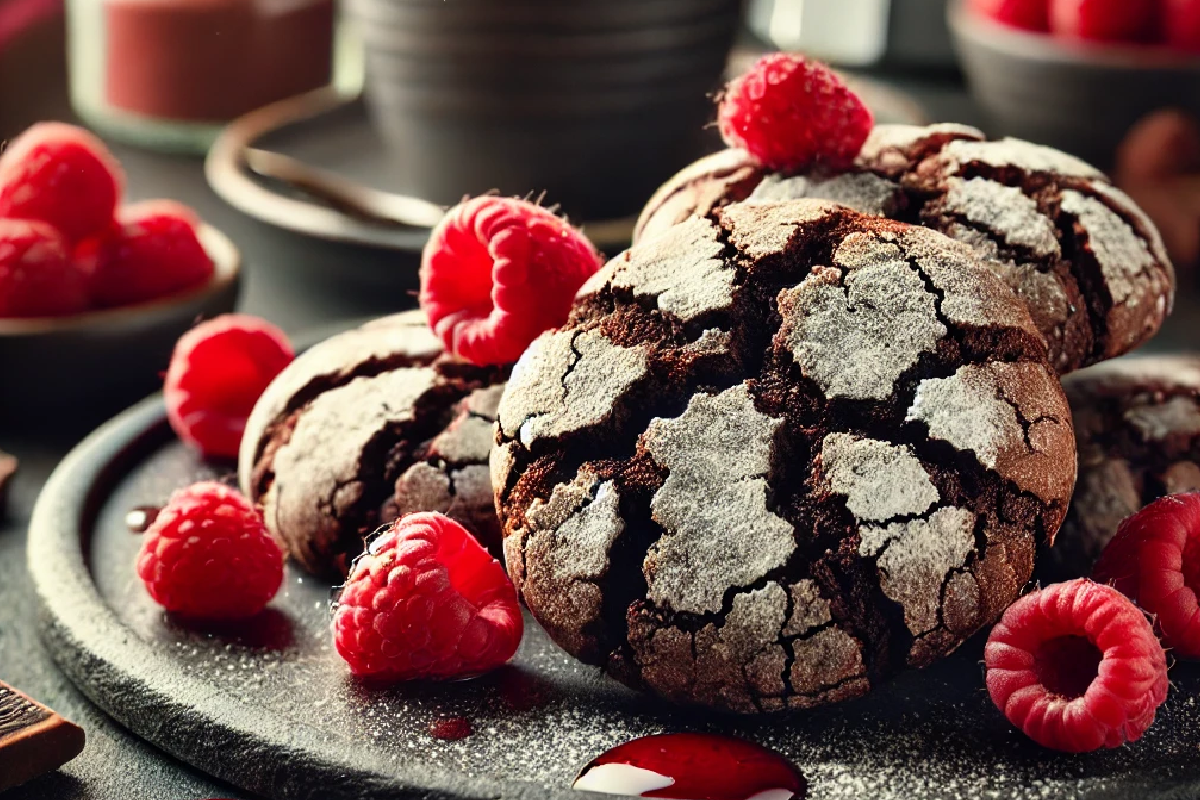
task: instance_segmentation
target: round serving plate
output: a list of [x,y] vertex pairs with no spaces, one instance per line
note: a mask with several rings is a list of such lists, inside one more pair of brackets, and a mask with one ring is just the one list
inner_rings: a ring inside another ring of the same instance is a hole
[[[352,680],[330,644],[330,586],[290,567],[281,593],[264,613],[243,624],[196,628],[166,615],[149,599],[133,571],[140,538],[126,527],[125,514],[136,506],[161,504],[173,489],[198,479],[230,477],[234,465],[203,462],[174,438],[165,420],[162,401],[154,396],[114,419],[77,447],[54,472],[34,510],[29,537],[29,564],[43,611],[45,644],[68,677],[115,720],[170,754],[235,785],[270,798],[571,798],[572,779],[583,765],[609,748],[639,736],[666,731],[711,731],[756,740],[783,753],[805,771],[814,800],[910,798],[1127,798],[1165,800],[1200,796],[1200,667],[1181,663],[1172,669],[1173,689],[1154,726],[1140,742],[1120,749],[1072,757],[1041,749],[1010,727],[983,690],[980,636],[930,669],[905,674],[856,702],[762,719],[683,709],[640,696],[563,654],[531,619],[521,649],[510,665],[474,680],[381,687]],[[431,733],[448,718],[465,718],[473,733],[454,742]]]

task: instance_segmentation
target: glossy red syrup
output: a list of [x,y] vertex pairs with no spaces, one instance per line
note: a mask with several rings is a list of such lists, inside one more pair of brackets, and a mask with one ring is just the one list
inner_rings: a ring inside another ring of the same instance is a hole
[[795,766],[779,755],[756,744],[728,737],[708,734],[664,734],[641,738],[619,746],[602,755],[586,766],[574,784],[576,789],[653,798],[671,798],[679,800],[799,800],[806,795],[806,781]]

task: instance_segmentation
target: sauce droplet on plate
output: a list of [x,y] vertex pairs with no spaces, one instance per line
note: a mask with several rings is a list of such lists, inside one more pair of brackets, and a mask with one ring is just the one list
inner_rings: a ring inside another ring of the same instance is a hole
[[128,528],[132,533],[139,534],[145,533],[156,518],[161,509],[160,507],[151,505],[136,506],[126,513],[125,522]]
[[572,787],[579,790],[678,800],[801,800],[806,795],[806,782],[797,768],[777,753],[750,742],[719,735],[685,733],[647,736],[621,745],[596,758],[582,770]]
[[447,741],[457,741],[470,736],[473,732],[473,726],[470,720],[464,717],[458,716],[431,721],[429,725],[429,734],[436,739]]

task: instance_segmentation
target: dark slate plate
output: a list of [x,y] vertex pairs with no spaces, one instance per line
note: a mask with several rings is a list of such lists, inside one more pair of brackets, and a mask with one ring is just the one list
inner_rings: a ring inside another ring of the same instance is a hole
[[[30,567],[43,606],[46,644],[68,676],[96,703],[129,729],[177,757],[236,785],[275,798],[570,798],[570,784],[579,767],[611,746],[645,734],[669,730],[710,730],[756,739],[791,757],[811,779],[811,798],[1131,798],[1157,800],[1200,797],[1200,669],[1193,663],[1173,668],[1174,690],[1151,731],[1133,747],[1082,756],[1065,756],[1042,750],[1008,727],[982,689],[979,639],[936,667],[903,676],[859,702],[763,721],[678,710],[636,695],[561,653],[532,622],[514,664],[474,681],[378,688],[351,681],[331,647],[328,625],[330,587],[292,570],[272,608],[249,624],[205,632],[167,619],[149,600],[132,572],[138,537],[127,530],[123,518],[134,505],[161,503],[172,489],[197,478],[226,475],[233,467],[200,463],[170,435],[160,400],[152,397],[98,430],[61,464],[48,483],[32,517],[29,547]],[[440,741],[429,734],[431,724],[455,716],[469,719],[475,733],[459,741]]]

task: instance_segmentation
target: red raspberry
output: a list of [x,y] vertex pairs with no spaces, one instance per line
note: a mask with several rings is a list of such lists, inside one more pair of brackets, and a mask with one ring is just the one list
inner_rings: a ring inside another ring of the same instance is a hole
[[170,612],[199,619],[234,619],[257,615],[276,594],[283,580],[283,551],[265,527],[257,511],[241,494],[226,485],[209,480],[175,491],[146,532],[137,561],[137,572],[153,599]]
[[781,171],[799,171],[820,163],[835,168],[845,167],[857,156],[873,126],[873,115],[860,99],[825,65],[794,55],[775,53],[763,56],[743,75],[730,82],[721,98],[718,110],[719,131],[727,145],[743,149],[768,168]]
[[1200,606],[1197,596],[1200,591],[1200,493],[1186,493],[1160,498],[1123,521],[1093,568],[1093,580],[1111,585],[1153,616],[1165,645],[1181,658],[1200,659]]
[[1052,0],[1051,11],[1051,29],[1056,35],[1076,39],[1115,42],[1152,42],[1158,38],[1158,0]]
[[245,314],[226,314],[200,324],[183,335],[176,344],[165,379],[164,395],[171,426],[179,437],[209,456],[236,457],[246,422],[256,402],[268,385],[295,357],[285,333],[265,320]]
[[970,6],[979,13],[997,22],[1021,29],[1036,32],[1049,32],[1049,0],[970,0]]
[[57,231],[45,223],[31,221],[0,219],[0,317],[42,317],[67,315],[81,312],[88,307],[87,283],[84,275],[69,258],[65,242]]
[[1163,9],[1164,19],[1162,27],[1166,34],[1167,43],[1174,47],[1191,52],[1200,52],[1200,0],[1165,0]]
[[422,511],[396,521],[370,544],[366,552],[353,564],[333,615],[334,645],[356,676],[387,680],[443,678],[480,673],[505,664],[515,653],[523,633],[523,619],[515,590],[501,565],[460,524],[438,513]]
[[1154,721],[1156,708],[1166,699],[1168,684],[1166,658],[1145,615],[1124,596],[1112,588],[1084,579],[1077,579],[1030,593],[1012,605],[991,632],[985,649],[986,685],[994,703],[1016,727],[1042,746],[1066,752],[1088,752],[1104,747],[1112,748],[1139,739]]
[[422,255],[420,301],[431,325],[451,353],[480,366],[515,362],[538,334],[565,323],[576,292],[601,265],[601,258],[584,235],[546,209],[519,199],[485,196],[468,200],[451,209],[432,233]]
[[57,228],[71,244],[105,230],[112,221],[122,193],[123,175],[119,164],[100,140],[82,128],[58,122],[44,122],[33,125],[11,142],[0,157],[0,217],[31,219],[47,222]]
[[169,296],[204,284],[213,276],[214,264],[198,238],[199,220],[189,208],[173,201],[157,200],[127,206],[120,211],[116,223],[103,235],[83,242],[76,251],[76,257],[90,277],[93,299],[102,307],[130,305]]

